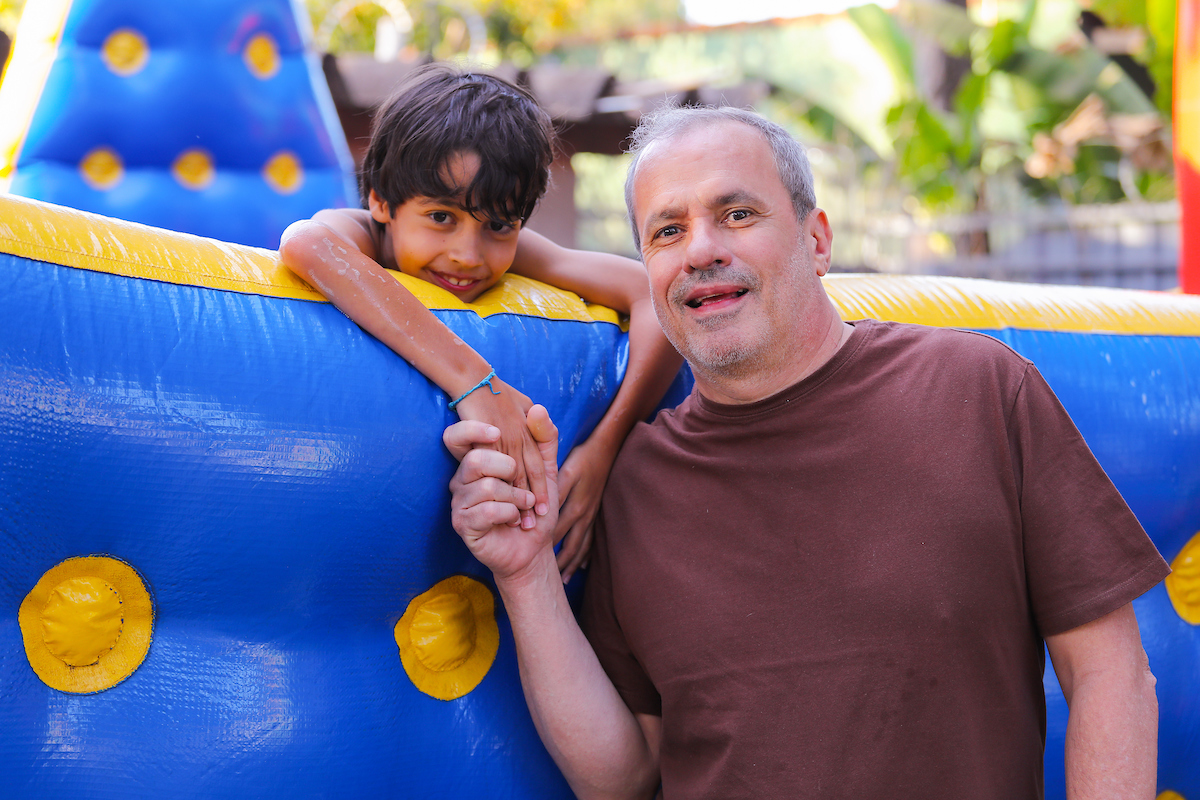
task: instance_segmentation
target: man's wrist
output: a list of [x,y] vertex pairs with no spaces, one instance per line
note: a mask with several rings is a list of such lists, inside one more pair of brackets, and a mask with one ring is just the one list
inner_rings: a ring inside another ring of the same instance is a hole
[[552,545],[543,548],[523,567],[506,576],[493,575],[498,590],[505,600],[506,606],[513,604],[520,598],[539,595],[552,585],[561,588],[561,581]]

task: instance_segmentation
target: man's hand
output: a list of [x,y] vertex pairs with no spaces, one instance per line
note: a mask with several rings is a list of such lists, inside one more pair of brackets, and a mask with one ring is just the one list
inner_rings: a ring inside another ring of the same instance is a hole
[[558,508],[557,465],[557,430],[544,407],[535,404],[529,411],[527,423],[542,459],[549,499],[549,511],[545,516],[533,517],[521,513],[533,507],[535,501],[533,493],[510,484],[518,473],[516,462],[509,455],[486,447],[494,446],[501,433],[496,427],[473,420],[465,420],[448,427],[443,436],[444,444],[460,464],[450,484],[452,495],[452,524],[474,556],[492,571],[498,581],[512,577],[530,568],[539,554],[552,548]]

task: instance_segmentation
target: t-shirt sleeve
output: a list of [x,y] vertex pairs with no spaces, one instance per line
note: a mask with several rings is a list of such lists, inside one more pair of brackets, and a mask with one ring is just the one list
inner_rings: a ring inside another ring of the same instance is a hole
[[1171,571],[1089,448],[1058,399],[1037,370],[1030,364],[1016,395],[1009,422],[1009,434],[1020,497],[1025,565],[1034,617],[1042,637],[1063,633],[1118,609],[1159,583]]
[[580,619],[581,626],[614,686],[632,712],[661,716],[661,697],[630,648],[616,616],[613,600],[611,565],[608,555],[602,508],[596,524],[595,537]]

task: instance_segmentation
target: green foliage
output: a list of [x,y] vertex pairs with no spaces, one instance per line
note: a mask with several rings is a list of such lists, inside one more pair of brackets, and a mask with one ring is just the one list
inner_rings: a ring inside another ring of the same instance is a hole
[[[487,31],[489,60],[509,60],[525,67],[564,37],[583,35],[601,37],[648,25],[676,24],[683,19],[678,0],[410,0],[404,4],[414,21],[409,43],[413,49],[442,60],[462,55],[472,45],[462,22],[464,14],[473,14],[483,21]],[[378,5],[366,0],[344,16],[328,45],[331,52],[371,52],[374,48],[375,24],[385,13]],[[315,29],[337,4],[337,0],[305,0]]]
[[[922,93],[913,76],[911,50],[896,41],[902,29],[880,21],[881,10],[862,10],[850,16],[892,69],[902,99],[887,113],[887,128],[895,143],[895,171],[921,205],[933,211],[970,211],[986,203],[985,185],[989,177],[1006,171],[1019,179],[1031,194],[1058,196],[1072,202],[1104,202],[1132,194],[1156,200],[1171,195],[1170,164],[1161,130],[1169,128],[1169,106],[1153,102],[1106,56],[1086,43],[1081,35],[1050,50],[1031,44],[1031,32],[1037,10],[1036,0],[1030,0],[1013,16],[988,25],[975,24],[964,9],[947,3],[922,3],[901,7],[906,24],[937,42],[947,53],[970,56],[971,72],[963,78],[948,109],[941,109]],[[1126,0],[1097,0],[1092,7],[1114,27],[1141,25],[1154,28],[1142,55],[1153,70],[1163,55],[1162,41],[1174,41],[1174,0],[1153,0],[1148,4]],[[1161,113],[1159,134],[1152,119]]]
[[847,14],[877,51],[896,77],[901,86],[910,88],[914,86],[916,79],[913,56],[913,44],[892,16],[875,3],[849,8]]

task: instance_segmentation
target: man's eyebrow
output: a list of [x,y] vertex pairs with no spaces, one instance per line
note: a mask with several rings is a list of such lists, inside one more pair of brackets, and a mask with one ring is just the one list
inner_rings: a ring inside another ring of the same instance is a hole
[[748,204],[749,205],[761,205],[762,202],[760,197],[744,189],[738,189],[721,196],[717,198],[714,204],[717,207],[724,207],[732,205]]
[[643,230],[647,229],[661,222],[678,218],[683,213],[681,209],[677,207],[668,207],[662,209],[645,220]]

